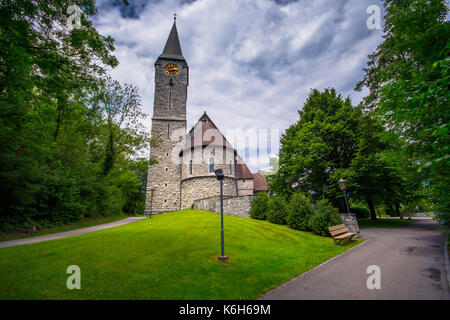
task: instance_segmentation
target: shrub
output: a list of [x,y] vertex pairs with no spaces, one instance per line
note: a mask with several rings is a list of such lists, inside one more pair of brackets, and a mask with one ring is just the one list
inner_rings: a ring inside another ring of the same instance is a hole
[[274,195],[276,196],[269,197],[267,213],[267,220],[273,223],[278,224],[286,224],[286,215],[287,217],[286,208],[286,201],[283,196],[279,195]]
[[368,209],[364,207],[351,207],[350,210],[350,212],[356,214],[356,218],[368,218],[370,215],[370,213]]
[[299,192],[295,192],[292,196],[286,208],[287,214],[286,221],[289,226],[294,229],[300,230],[307,231],[309,230],[308,226],[308,222],[310,217],[314,212],[313,206],[311,200],[303,194]]
[[249,213],[252,219],[264,220],[267,218],[268,202],[269,198],[266,192],[261,192],[259,193],[253,197],[251,205],[251,209]]
[[343,222],[340,216],[337,211],[337,209],[332,206],[328,200],[324,199],[320,200],[316,203],[317,207],[316,212],[311,216],[308,222],[308,228],[313,232],[319,235],[324,236],[330,236],[328,228],[334,225],[342,224]]

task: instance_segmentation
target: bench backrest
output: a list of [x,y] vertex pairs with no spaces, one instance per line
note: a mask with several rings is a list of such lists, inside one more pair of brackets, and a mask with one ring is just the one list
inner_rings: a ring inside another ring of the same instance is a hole
[[331,234],[333,237],[342,234],[347,233],[348,231],[345,225],[346,224],[340,224],[342,225],[338,225],[330,227],[329,226],[329,230]]

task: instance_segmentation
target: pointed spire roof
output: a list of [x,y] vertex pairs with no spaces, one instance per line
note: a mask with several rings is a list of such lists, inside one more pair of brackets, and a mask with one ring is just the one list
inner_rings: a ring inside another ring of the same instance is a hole
[[185,60],[185,59],[182,54],[180,43],[176,26],[176,21],[175,19],[168,38],[162,54],[158,57],[161,58],[180,60]]

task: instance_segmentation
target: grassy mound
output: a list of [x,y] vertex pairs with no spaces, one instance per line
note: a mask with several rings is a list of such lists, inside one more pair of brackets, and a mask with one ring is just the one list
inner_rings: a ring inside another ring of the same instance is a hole
[[[186,210],[155,216],[149,219],[110,229],[63,239],[16,247],[0,249],[0,299],[253,299],[355,245],[359,241],[353,241],[344,246],[334,246],[332,239],[294,230],[286,226],[275,225],[268,222],[228,216],[224,216],[225,232],[225,254],[230,258],[227,264],[219,263],[216,258],[220,253],[220,215],[205,211]],[[69,265],[78,265],[81,269],[81,290],[69,290],[66,286],[67,277],[66,270]]]

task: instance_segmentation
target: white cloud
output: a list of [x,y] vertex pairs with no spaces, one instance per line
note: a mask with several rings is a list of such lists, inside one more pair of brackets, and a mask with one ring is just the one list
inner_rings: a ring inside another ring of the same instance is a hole
[[[345,96],[350,95],[355,104],[359,102],[364,93],[353,92],[354,86],[362,77],[368,54],[374,51],[382,38],[382,30],[368,30],[366,26],[366,8],[372,4],[383,5],[377,0],[332,0],[298,1],[282,5],[270,0],[202,0],[191,2],[172,0],[152,2],[138,8],[131,19],[123,16],[117,6],[111,6],[106,0],[98,2],[100,9],[94,20],[95,25],[101,34],[112,36],[116,42],[116,55],[121,64],[110,73],[116,79],[139,86],[145,112],[152,115],[154,87],[154,62],[163,49],[172,23],[172,13],[177,12],[177,26],[183,53],[190,67],[190,77],[187,108],[188,126],[192,126],[205,110],[223,133],[229,129],[247,129],[276,128],[284,130],[298,119],[298,110],[303,104],[312,88],[323,89],[332,85]],[[256,170],[265,165],[255,165],[250,168]],[[146,124],[150,129],[150,119]]]

